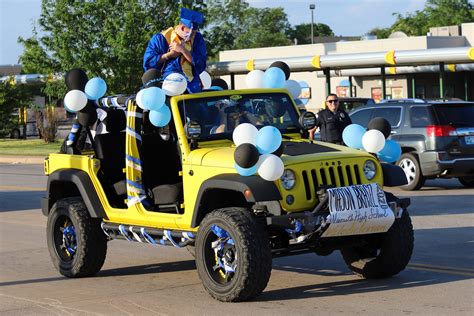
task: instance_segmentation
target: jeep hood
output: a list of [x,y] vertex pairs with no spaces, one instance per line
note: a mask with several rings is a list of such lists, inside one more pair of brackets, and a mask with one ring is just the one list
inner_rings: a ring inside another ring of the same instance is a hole
[[[284,154],[281,158],[286,166],[302,163],[306,163],[310,161],[332,160],[334,159],[338,160],[364,156],[371,157],[368,153],[358,150],[342,146],[320,142],[292,141],[284,141],[285,147]],[[234,156],[235,146],[230,147],[216,147],[202,148],[192,151],[190,156],[192,164],[213,167],[234,168]]]

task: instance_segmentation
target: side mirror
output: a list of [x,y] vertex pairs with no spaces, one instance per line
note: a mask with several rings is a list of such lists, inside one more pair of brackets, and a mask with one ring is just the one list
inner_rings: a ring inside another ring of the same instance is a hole
[[307,131],[315,127],[316,125],[316,115],[308,110],[300,115],[299,120],[298,119],[301,128],[306,131]]
[[199,138],[201,135],[201,127],[199,123],[195,121],[191,121],[185,124],[185,131],[186,137],[192,141],[195,140],[199,139]]

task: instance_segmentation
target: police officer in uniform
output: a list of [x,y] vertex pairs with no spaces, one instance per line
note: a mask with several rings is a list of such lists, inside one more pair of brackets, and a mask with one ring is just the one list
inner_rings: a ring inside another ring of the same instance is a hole
[[[332,93],[327,96],[326,101],[326,109],[319,112],[317,117],[316,126],[320,128],[321,138],[322,141],[341,145],[344,145],[342,138],[342,134],[345,127],[352,124],[351,120],[348,114],[343,110],[339,108],[339,101],[337,95]],[[312,139],[314,136],[314,129],[310,135]]]

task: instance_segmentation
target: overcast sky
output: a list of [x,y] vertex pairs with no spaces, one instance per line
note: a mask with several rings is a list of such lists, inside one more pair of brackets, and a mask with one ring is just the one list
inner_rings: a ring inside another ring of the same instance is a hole
[[[315,23],[324,23],[330,26],[336,35],[351,36],[357,36],[365,34],[374,27],[386,27],[391,25],[395,20],[393,13],[397,12],[403,14],[423,9],[426,0],[315,0],[270,0],[249,0],[248,3],[255,7],[283,7],[288,16],[289,22],[293,25],[311,22],[311,12],[308,4],[315,4],[314,19]],[[21,36],[26,38],[32,35],[32,27],[40,15],[41,7],[41,0],[0,0],[0,65],[17,63],[23,47],[17,43],[17,38]]]

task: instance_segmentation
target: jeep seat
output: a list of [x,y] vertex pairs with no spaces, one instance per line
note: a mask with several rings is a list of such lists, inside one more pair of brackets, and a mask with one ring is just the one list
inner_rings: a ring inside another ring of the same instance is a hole
[[176,204],[182,201],[182,180],[179,174],[181,170],[181,159],[178,151],[177,138],[174,133],[174,127],[170,124],[170,136],[168,140],[165,140],[161,137],[159,128],[153,126],[149,121],[147,112],[145,112],[142,126],[143,130],[140,154],[143,170],[143,180],[145,187],[151,194],[154,205],[163,205]]
[[[125,114],[123,110],[119,109],[111,108],[107,110],[107,116],[104,122],[106,126],[108,133],[100,134],[96,135],[94,139],[95,143],[96,156],[101,162],[101,170],[105,178],[114,189],[115,193],[120,196],[126,194],[125,183],[125,176],[124,172],[125,164],[125,134],[124,130],[126,126]],[[121,184],[118,182],[124,182]]]

